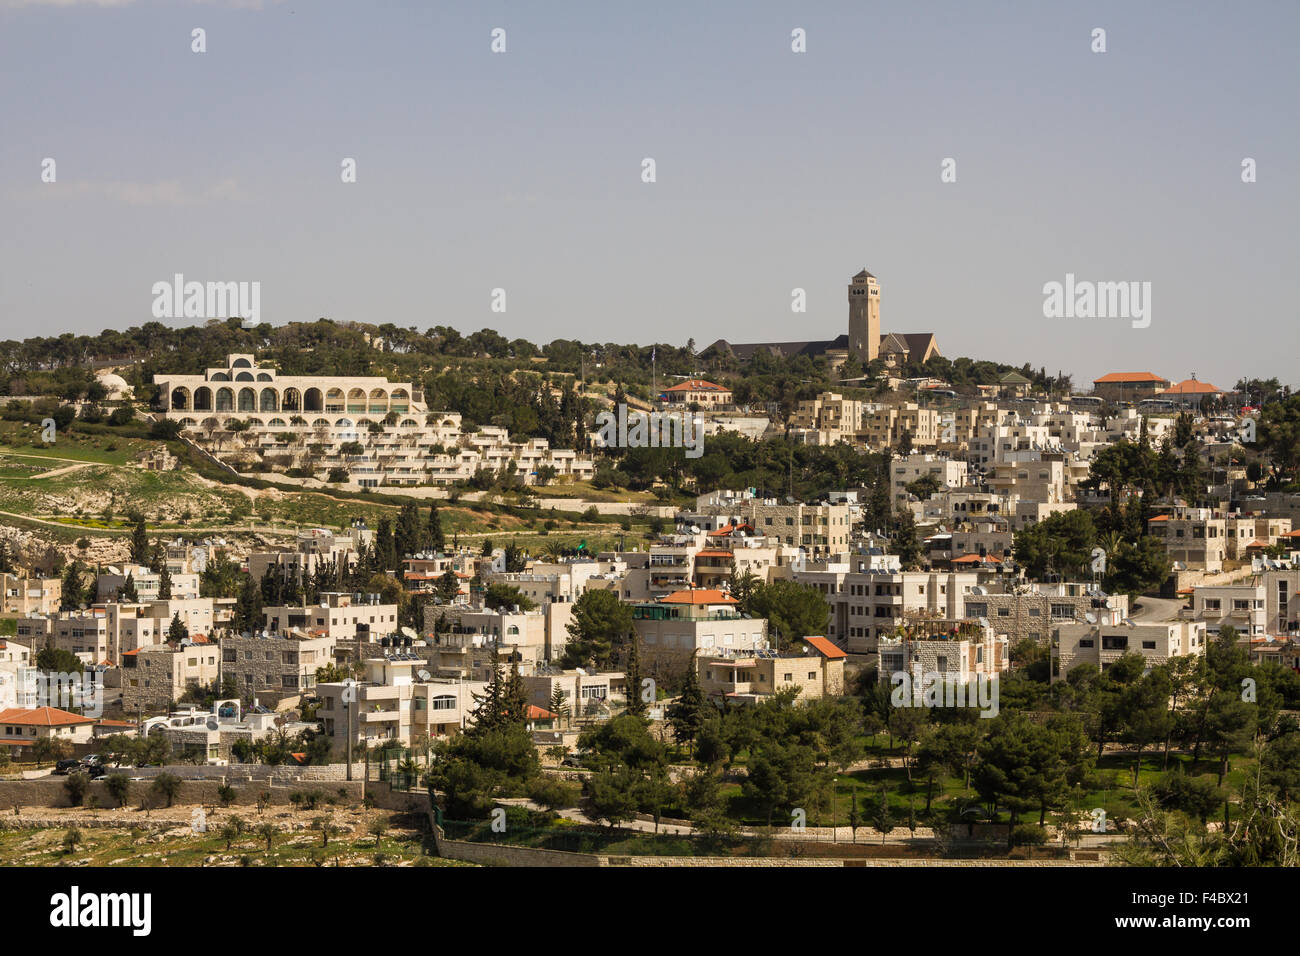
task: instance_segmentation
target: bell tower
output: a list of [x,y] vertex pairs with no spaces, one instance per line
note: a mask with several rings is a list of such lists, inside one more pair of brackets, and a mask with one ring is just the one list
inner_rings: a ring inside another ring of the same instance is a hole
[[880,342],[880,295],[878,281],[864,268],[860,273],[854,276],[848,288],[849,317],[848,340],[849,353],[865,363],[878,358]]

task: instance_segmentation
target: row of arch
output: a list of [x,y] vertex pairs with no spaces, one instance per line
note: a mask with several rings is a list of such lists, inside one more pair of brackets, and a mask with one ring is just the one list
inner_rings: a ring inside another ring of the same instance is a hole
[[[309,421],[304,419],[296,423],[291,419],[273,417],[268,420],[250,418],[245,420],[251,428],[286,428],[305,423],[312,428],[367,428],[374,422],[370,419],[364,418],[355,421],[348,418],[340,418],[333,420],[322,418],[317,418]],[[219,419],[211,417],[199,421],[195,418],[183,417],[178,420],[183,427],[192,428],[202,427],[206,429],[220,430],[222,425]],[[415,419],[405,418],[396,423],[398,428],[417,428],[421,425]]]
[[324,392],[319,388],[309,388],[304,391],[293,387],[281,389],[266,386],[259,391],[251,387],[235,388],[201,386],[192,390],[183,386],[171,390],[169,409],[173,411],[261,412],[292,411],[361,414],[406,413],[410,408],[410,396],[407,390],[399,387],[390,392],[382,387],[367,391],[355,387],[346,393],[341,388],[331,388]]

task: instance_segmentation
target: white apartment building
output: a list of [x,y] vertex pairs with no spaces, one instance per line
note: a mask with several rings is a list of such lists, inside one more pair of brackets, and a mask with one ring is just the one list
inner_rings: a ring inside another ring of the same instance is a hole
[[1148,532],[1162,541],[1171,560],[1182,569],[1217,572],[1223,569],[1223,561],[1227,555],[1226,542],[1226,520],[1212,509],[1176,506],[1169,513],[1155,516],[1148,520]]
[[396,740],[408,746],[417,740],[448,736],[462,731],[471,721],[476,705],[475,695],[483,696],[487,686],[485,682],[437,678],[430,675],[423,661],[406,659],[401,654],[366,660],[365,678],[351,686],[355,701],[346,700],[348,685],[338,682],[317,684],[315,689],[322,702],[317,714],[337,753],[345,751],[350,732],[354,742],[373,746],[383,741]]
[[1244,636],[1261,636],[1266,634],[1267,628],[1266,585],[1260,584],[1251,584],[1220,586],[1194,586],[1192,596],[1191,618],[1204,623],[1208,634],[1217,635],[1223,626],[1228,625]]
[[27,577],[4,572],[0,577],[0,591],[3,595],[3,609],[5,613],[23,615],[56,613],[60,608],[62,593],[62,583],[60,578]]
[[1064,624],[1054,628],[1052,681],[1063,679],[1071,669],[1085,663],[1093,664],[1103,671],[1122,656],[1135,653],[1142,655],[1148,668],[1165,663],[1174,657],[1204,654],[1206,643],[1206,625],[1203,621],[1183,620],[1160,622],[1126,622],[1115,612],[1095,624],[1087,623]]
[[875,654],[879,638],[893,636],[905,615],[921,613],[934,618],[960,618],[968,595],[980,583],[981,575],[976,572],[883,572],[835,570],[796,571],[793,576],[796,582],[815,587],[823,593],[830,610],[826,636],[837,645],[852,653]]
[[380,595],[339,592],[321,593],[317,604],[267,607],[263,609],[266,631],[273,636],[299,630],[314,636],[327,636],[334,640],[350,639],[369,640],[389,635],[398,630],[397,605],[380,603]]
[[[506,429],[491,426],[463,433],[460,414],[427,409],[420,386],[376,376],[286,376],[271,368],[258,366],[252,354],[231,354],[223,367],[206,369],[202,375],[156,374],[153,381],[160,388],[159,413],[176,422],[215,454],[247,467],[257,458],[286,467],[304,467],[316,474],[340,468],[359,486],[447,484],[471,478],[477,469],[512,470],[525,483],[535,483],[538,468],[551,465],[559,476],[586,479],[594,476],[594,462],[568,450],[551,449],[543,438],[513,443]],[[247,423],[246,431],[232,431],[228,426],[233,420]]]
[[939,483],[940,488],[958,489],[967,483],[968,466],[966,461],[933,454],[915,454],[895,459],[890,464],[891,495],[895,499],[905,496],[907,492],[905,486],[925,475],[933,476]]

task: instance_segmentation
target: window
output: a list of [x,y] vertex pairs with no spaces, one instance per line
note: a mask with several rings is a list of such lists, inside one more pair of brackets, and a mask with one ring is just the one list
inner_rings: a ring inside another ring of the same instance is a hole
[[1125,635],[1102,636],[1102,648],[1106,650],[1126,650],[1128,647],[1128,637]]

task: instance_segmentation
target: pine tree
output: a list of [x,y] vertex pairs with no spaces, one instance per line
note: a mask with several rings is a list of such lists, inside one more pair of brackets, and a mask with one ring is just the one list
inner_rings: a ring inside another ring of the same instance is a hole
[[129,571],[125,580],[118,592],[118,601],[130,603],[138,602],[138,592],[131,573]]
[[504,715],[504,724],[522,727],[526,724],[528,708],[528,692],[519,672],[518,660],[512,662],[510,674],[503,693],[501,702]]
[[13,570],[9,554],[7,541],[0,539],[0,573],[12,573]]
[[447,569],[438,581],[437,592],[445,603],[453,602],[459,591],[459,579],[454,569],[449,565]]
[[159,600],[170,600],[172,596],[172,580],[170,570],[164,557],[161,563],[159,574]]
[[699,683],[696,655],[693,651],[686,673],[685,682],[677,701],[669,708],[667,716],[677,742],[687,742],[693,750],[693,743],[703,725],[707,702]]
[[176,612],[169,627],[167,642],[179,644],[182,641],[188,639],[188,630],[182,621],[178,612]]
[[556,715],[557,721],[567,723],[567,719],[571,714],[571,709],[565,692],[558,684],[554,689],[548,703],[548,709]]
[[503,675],[501,663],[494,655],[491,676],[482,695],[472,694],[476,706],[473,715],[474,726],[470,733],[484,733],[500,728],[503,723]]
[[639,639],[635,634],[629,639],[625,669],[626,705],[627,711],[639,717],[645,717],[647,709],[647,703],[642,697],[642,682],[639,658]]

